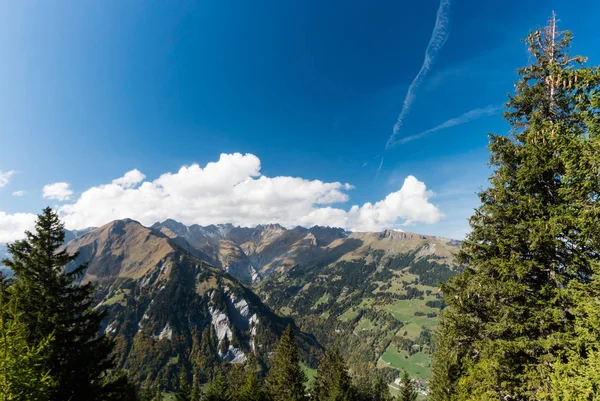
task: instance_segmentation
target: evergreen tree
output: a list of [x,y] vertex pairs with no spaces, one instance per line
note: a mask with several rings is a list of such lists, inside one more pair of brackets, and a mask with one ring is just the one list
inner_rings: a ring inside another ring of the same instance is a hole
[[175,397],[177,401],[191,401],[191,391],[190,389],[186,370],[183,365],[180,370],[179,383],[179,387]]
[[159,386],[155,386],[154,397],[153,395],[152,401],[163,401],[163,394]]
[[598,227],[600,212],[600,129],[600,69],[582,67],[585,58],[568,55],[571,33],[558,31],[554,16],[545,29],[533,32],[525,39],[532,57],[532,64],[518,70],[521,78],[516,85],[516,93],[509,98],[504,116],[512,127],[512,136],[490,135],[491,165],[496,169],[490,180],[491,186],[480,193],[481,205],[470,220],[472,230],[463,243],[459,257],[465,269],[442,288],[447,305],[440,320],[440,334],[434,358],[433,400],[532,400],[569,399],[560,394],[558,388],[579,381],[585,382],[588,388],[599,388],[598,376],[580,368],[587,363],[596,363],[600,346],[600,322],[597,318],[597,300],[599,296],[600,231]]
[[381,373],[376,373],[375,380],[372,387],[372,392],[371,401],[389,401],[394,400],[390,393],[389,386],[385,378]]
[[369,378],[362,376],[354,378],[353,385],[355,389],[357,396],[357,401],[372,401],[373,397],[373,381]]
[[313,396],[316,401],[350,401],[356,399],[355,391],[352,385],[348,370],[342,356],[337,349],[333,350],[328,349],[319,365],[313,391]]
[[247,372],[245,381],[240,390],[238,397],[239,401],[267,401],[267,398],[263,390],[260,380],[258,363],[253,354],[250,354],[246,363]]
[[141,386],[138,396],[140,401],[152,401],[154,397],[156,388],[152,386],[149,376],[148,378],[147,376],[145,381]]
[[401,379],[401,386],[400,393],[398,397],[398,401],[415,401],[417,398],[417,394],[414,390],[413,384],[406,370],[404,370]]
[[35,232],[25,232],[27,238],[7,246],[11,258],[2,262],[14,272],[14,282],[9,289],[10,296],[14,301],[26,330],[28,344],[38,344],[52,335],[41,366],[44,371],[49,371],[55,386],[51,389],[50,400],[106,400],[106,394],[129,393],[131,387],[125,378],[107,382],[106,377],[113,365],[110,355],[112,344],[105,336],[98,334],[104,314],[93,308],[93,286],[89,284],[79,285],[78,281],[86,266],[71,267],[78,254],[70,255],[66,249],[61,249],[65,236],[63,226],[57,214],[47,207],[37,219]]
[[307,400],[305,385],[307,378],[300,365],[300,356],[299,351],[295,342],[295,335],[290,325],[285,330],[275,350],[271,368],[266,379],[266,388],[269,395],[273,401],[302,401]]
[[48,343],[53,338],[49,337],[37,345],[31,346],[27,343],[26,327],[20,322],[19,315],[14,306],[14,302],[7,301],[3,282],[0,282],[0,401],[46,401],[52,385],[51,377],[42,367],[43,355]]
[[193,377],[191,395],[190,397],[191,401],[199,401],[201,400],[203,395],[202,393],[202,389],[201,389],[197,373],[195,373]]
[[227,374],[226,379],[229,389],[230,395],[233,399],[237,400],[239,398],[241,389],[246,381],[247,375],[244,364],[237,363],[232,365]]
[[218,372],[213,381],[209,385],[206,391],[204,401],[231,401],[232,399],[229,394],[229,390],[226,382],[225,377],[222,372]]

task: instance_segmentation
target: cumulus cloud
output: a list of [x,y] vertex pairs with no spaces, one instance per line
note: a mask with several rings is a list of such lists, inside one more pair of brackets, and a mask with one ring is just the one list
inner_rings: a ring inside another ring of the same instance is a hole
[[118,185],[124,188],[129,188],[133,187],[143,181],[147,177],[137,169],[135,169],[126,173],[123,177],[116,179],[112,181],[113,184]]
[[[261,174],[261,162],[254,154],[221,154],[218,161],[201,166],[197,164],[182,167],[176,172],[163,174],[152,181],[144,181],[142,172],[133,170],[107,184],[93,187],[85,191],[73,202],[60,207],[59,211],[68,229],[80,229],[92,226],[101,226],[114,219],[133,218],[145,225],[171,218],[186,224],[207,224],[230,223],[243,226],[252,226],[263,223],[279,223],[287,227],[321,225],[334,226],[356,231],[375,231],[419,222],[426,223],[436,223],[443,215],[440,210],[429,201],[434,194],[414,176],[408,176],[401,187],[378,202],[346,207],[338,204],[349,201],[349,192],[354,188],[351,184],[336,182],[326,182],[286,176],[268,177]],[[20,226],[13,238],[23,230]],[[0,231],[3,224],[0,219]]]
[[7,172],[0,171],[0,188],[4,187],[10,182],[10,178],[15,174],[15,171],[5,171]]
[[[250,226],[262,223],[278,223],[290,227],[298,225],[310,226],[314,224],[336,226],[354,230],[375,230],[395,225],[408,224],[417,221],[431,223],[437,222],[443,214],[428,200],[433,194],[425,188],[425,184],[412,177],[408,177],[401,188],[375,204],[367,203],[361,206],[356,205],[347,210],[332,205],[347,202],[352,185],[338,182],[326,182],[286,176],[268,177],[260,173],[261,161],[253,154],[221,154],[218,161],[202,167],[197,164],[183,167],[175,173],[165,173],[153,181],[146,181],[130,186],[123,186],[124,180],[118,179],[109,184],[93,187],[82,193],[74,203],[63,205],[60,209],[68,228],[76,229],[102,225],[109,221],[128,217],[136,219],[145,224],[150,224],[170,218],[189,224],[199,224],[204,225],[229,222],[237,225]],[[122,178],[134,176],[129,172]],[[137,177],[141,177],[141,172],[135,172]]]
[[42,192],[43,198],[57,200],[61,201],[65,201],[70,199],[73,193],[68,182],[57,182],[57,183],[49,184],[44,186]]
[[25,195],[26,193],[27,192],[23,190],[20,190],[12,192],[12,196],[19,197],[21,197]]
[[24,232],[27,230],[32,230],[35,224],[36,216],[35,214],[27,213],[22,213],[8,214],[4,212],[0,212],[0,243],[8,243],[24,237]]

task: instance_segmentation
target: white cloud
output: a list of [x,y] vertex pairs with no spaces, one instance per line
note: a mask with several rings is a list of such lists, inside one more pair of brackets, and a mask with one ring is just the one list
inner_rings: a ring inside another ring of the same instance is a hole
[[65,182],[56,182],[58,183],[49,184],[44,186],[42,191],[43,195],[43,198],[49,199],[53,199],[61,201],[69,200],[73,192],[69,187],[69,183]]
[[24,237],[24,232],[27,230],[33,230],[37,216],[35,214],[27,213],[22,213],[8,214],[4,212],[0,212],[0,243],[8,243]]
[[21,197],[25,195],[26,193],[26,191],[22,190],[17,190],[19,191],[14,191],[12,194],[12,196]]
[[15,171],[5,171],[7,172],[0,171],[0,188],[4,187],[10,182],[10,178],[15,174]]
[[407,177],[402,187],[375,204],[368,203],[345,210],[331,205],[348,201],[349,197],[346,192],[354,188],[349,184],[283,176],[269,177],[260,174],[261,162],[254,154],[221,154],[219,160],[202,167],[196,164],[184,167],[175,173],[166,173],[153,181],[145,181],[135,188],[124,184],[136,181],[143,174],[135,170],[109,184],[93,187],[84,192],[74,203],[62,206],[60,210],[68,228],[75,229],[102,225],[114,219],[133,218],[147,225],[170,218],[189,224],[199,224],[204,225],[229,222],[237,225],[250,226],[262,223],[276,222],[289,227],[299,225],[310,226],[314,224],[336,226],[354,230],[377,230],[387,227],[419,221],[429,223],[437,222],[443,214],[428,200],[433,194],[414,177]]
[[[69,230],[103,225],[115,219],[134,218],[147,226],[170,217],[185,224],[202,224],[231,223],[244,226],[252,226],[262,223],[279,223],[287,227],[321,225],[335,226],[357,231],[375,231],[415,223],[436,223],[443,215],[439,209],[428,201],[434,194],[427,190],[425,184],[412,176],[407,176],[401,187],[378,202],[352,206],[348,209],[335,206],[349,200],[348,191],[353,189],[353,185],[336,182],[326,182],[286,176],[268,177],[260,173],[261,161],[254,154],[221,154],[219,161],[210,163],[203,167],[196,164],[183,167],[175,173],[165,173],[153,181],[140,181],[143,174],[135,169],[108,184],[92,187],[85,191],[72,203],[63,205],[59,210]],[[0,242],[19,238],[24,230],[24,226],[16,226],[0,219]]]
[[130,188],[135,186],[144,180],[146,176],[138,170],[134,169],[126,173],[123,177],[116,179],[112,181],[113,184],[118,185],[124,188]]

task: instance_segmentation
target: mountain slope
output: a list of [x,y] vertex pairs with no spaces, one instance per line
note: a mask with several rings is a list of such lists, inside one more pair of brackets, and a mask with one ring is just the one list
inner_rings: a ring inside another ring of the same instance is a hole
[[[89,262],[83,281],[92,281],[97,285],[98,306],[107,308],[108,312],[104,331],[116,341],[115,355],[119,366],[128,370],[135,381],[151,383],[159,382],[168,388],[174,388],[181,369],[191,372],[192,366],[202,378],[208,378],[216,368],[225,364],[243,362],[251,351],[264,363],[268,363],[268,357],[279,335],[287,324],[294,324],[292,319],[278,317],[249,289],[238,282],[235,278],[179,247],[176,242],[158,230],[145,227],[132,220],[120,220],[91,231],[67,243],[67,250],[80,253],[77,263]],[[300,342],[305,360],[312,366],[321,348],[310,336],[300,333]]]
[[[375,367],[384,369],[392,380],[403,367],[425,387],[430,374],[431,334],[443,305],[438,286],[459,270],[454,257],[461,242],[444,238],[387,230],[380,233],[351,233],[337,228],[321,227],[287,229],[275,224],[246,228],[229,225],[186,226],[170,219],[147,228],[131,220],[120,220],[79,236],[69,243],[69,249],[81,251],[78,262],[90,262],[84,280],[98,284],[99,303],[111,310],[105,331],[117,340],[117,356],[121,366],[131,371],[137,381],[174,382],[179,369],[195,366],[207,377],[216,366],[243,361],[250,351],[268,364],[268,354],[283,326],[295,321],[300,330],[316,337],[301,335],[305,359],[313,363],[321,345],[336,346],[344,352],[353,371],[369,376]],[[257,295],[238,280],[252,285]]]
[[[297,263],[293,268],[269,276],[257,286],[257,291],[268,305],[283,315],[293,317],[302,329],[311,331],[321,343],[327,346],[335,345],[345,354],[352,369],[362,374],[367,374],[377,367],[389,370],[391,380],[398,372],[390,369],[405,369],[425,387],[430,374],[431,335],[437,321],[437,315],[443,306],[437,284],[446,280],[459,270],[454,257],[460,242],[443,238],[387,230],[381,233],[354,233],[330,243],[323,257],[304,263]],[[347,251],[340,256],[340,249]]]
[[236,227],[230,224],[203,226],[196,225],[186,226],[173,220],[167,220],[161,223],[157,223],[151,227],[156,229],[175,241],[189,252],[206,260],[246,283],[254,283],[260,281],[262,277],[268,276],[272,271],[286,270],[298,263],[322,257],[328,251],[326,247],[333,241],[346,238],[348,233],[338,228],[320,227],[316,226],[309,229],[298,227],[291,229],[287,229],[277,224],[259,225],[253,228],[241,227]]

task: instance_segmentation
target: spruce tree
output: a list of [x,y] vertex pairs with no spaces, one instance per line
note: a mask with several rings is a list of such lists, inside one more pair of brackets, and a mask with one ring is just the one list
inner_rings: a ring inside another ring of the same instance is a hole
[[155,386],[154,395],[152,399],[152,401],[163,401],[163,394],[159,386]]
[[348,373],[348,369],[339,351],[336,349],[332,350],[327,350],[319,365],[313,391],[313,396],[316,401],[351,401],[356,399],[356,394],[351,382],[351,379]]
[[204,401],[231,401],[232,399],[229,393],[229,389],[226,382],[224,374],[222,372],[218,372],[214,379],[209,385],[206,391]]
[[401,386],[400,393],[398,397],[398,401],[415,401],[417,398],[417,394],[414,389],[414,386],[406,370],[404,370],[402,375],[400,384]]
[[202,399],[203,393],[202,395],[202,390],[199,382],[198,375],[196,372],[193,376],[191,395],[190,397],[191,401],[199,401]]
[[[512,128],[511,136],[490,135],[491,164],[495,170],[490,179],[490,187],[480,193],[481,205],[470,220],[472,230],[463,243],[459,257],[465,270],[442,287],[447,305],[442,315],[434,361],[432,400],[535,400],[566,399],[558,393],[561,381],[574,382],[587,373],[574,368],[587,361],[595,364],[600,350],[600,321],[598,317],[600,238],[598,227],[600,212],[600,112],[600,76],[598,68],[583,67],[584,58],[568,55],[571,33],[559,31],[554,16],[546,28],[531,33],[526,40],[533,64],[518,70],[520,76],[514,95],[510,96],[504,116]],[[598,377],[589,374],[588,388],[599,388]]]
[[258,363],[253,354],[250,354],[246,364],[246,378],[244,383],[241,387],[238,397],[239,401],[267,401],[267,397],[263,390],[259,376],[259,370]]
[[371,396],[372,401],[389,401],[394,400],[390,393],[389,386],[384,376],[380,373],[375,374],[374,382],[372,386],[372,398]]
[[187,373],[184,365],[180,369],[179,383],[179,387],[175,397],[177,401],[191,401],[191,392],[189,384],[187,377]]
[[108,394],[129,393],[131,387],[124,376],[114,381],[107,382],[107,375],[113,366],[110,356],[113,344],[99,332],[104,313],[94,308],[92,295],[94,288],[90,283],[81,286],[78,282],[86,266],[73,267],[77,254],[72,255],[62,248],[65,236],[64,227],[56,213],[47,207],[38,217],[34,232],[26,232],[26,238],[8,246],[9,258],[2,262],[14,272],[14,281],[9,290],[10,297],[14,299],[20,318],[26,329],[28,344],[38,344],[52,335],[42,362],[43,371],[49,371],[55,386],[51,389],[50,400],[105,400]]
[[295,342],[295,336],[291,326],[287,326],[275,350],[272,362],[272,366],[266,378],[266,389],[270,398],[274,401],[302,401],[307,400],[305,385],[307,378],[300,365],[300,356],[299,351]]
[[49,373],[42,368],[43,356],[48,343],[53,337],[49,337],[34,346],[27,344],[27,337],[26,328],[19,319],[19,315],[13,302],[7,300],[4,290],[4,283],[0,282],[0,401],[46,401],[53,383]]

